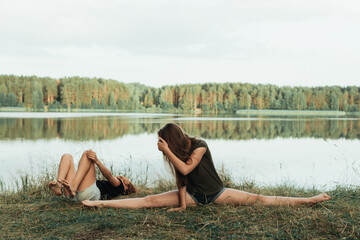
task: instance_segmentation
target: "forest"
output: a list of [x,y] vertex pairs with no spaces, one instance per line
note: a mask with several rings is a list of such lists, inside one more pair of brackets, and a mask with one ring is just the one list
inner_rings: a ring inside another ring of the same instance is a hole
[[360,108],[360,86],[349,86],[345,87],[335,86],[309,87],[296,87],[242,83],[217,83],[169,85],[158,88],[146,86],[138,83],[124,83],[114,80],[109,80],[98,78],[68,77],[55,79],[47,77],[0,75],[0,107],[20,107],[30,111],[65,111],[85,109],[94,110],[106,109],[110,111],[136,111],[159,112],[189,112],[230,113],[243,109],[270,110],[326,110],[352,112],[358,112]]

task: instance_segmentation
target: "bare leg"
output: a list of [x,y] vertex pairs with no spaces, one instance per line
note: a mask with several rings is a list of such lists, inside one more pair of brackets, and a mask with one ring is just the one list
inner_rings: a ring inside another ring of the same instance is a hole
[[[177,190],[171,191],[155,195],[150,195],[143,198],[133,198],[116,200],[96,201],[88,201],[88,200],[81,202],[85,205],[91,207],[95,206],[98,207],[124,208],[135,208],[133,209],[142,208],[165,207],[179,206],[180,204],[179,199],[179,195]],[[196,204],[192,198],[186,192],[186,206],[196,206]]]
[[268,196],[260,195],[234,189],[229,188],[224,191],[214,203],[223,204],[246,205],[253,204],[257,202],[263,205],[295,205],[308,204],[312,204],[329,200],[331,198],[327,194],[323,193],[319,195],[312,197],[307,198],[295,197]]
[[[73,158],[70,154],[63,154],[61,158],[59,165],[58,172],[57,180],[55,180],[49,183],[49,187],[55,194],[59,196],[62,195],[61,188],[61,184],[60,182],[65,179],[67,181],[72,183],[74,179],[75,175],[75,170]],[[65,195],[68,196],[69,192],[65,189]]]
[[87,157],[87,151],[85,151],[82,156],[80,160],[78,165],[78,169],[73,180],[74,181],[63,181],[61,182],[66,188],[69,192],[71,196],[75,196],[76,192],[77,191],[81,191],[92,185],[96,180],[96,172],[95,165],[92,160]]

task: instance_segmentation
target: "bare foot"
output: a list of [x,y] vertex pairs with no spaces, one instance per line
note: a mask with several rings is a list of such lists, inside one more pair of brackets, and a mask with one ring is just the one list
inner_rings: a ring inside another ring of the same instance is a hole
[[89,207],[102,207],[102,204],[100,202],[96,201],[95,201],[86,200],[82,201],[82,204]]
[[313,204],[329,200],[332,198],[325,193],[322,193],[318,195],[310,198],[310,202],[309,203]]
[[62,194],[61,187],[63,186],[56,180],[52,180],[54,181],[51,181],[48,185],[51,191],[52,190],[57,196],[61,196]]
[[61,180],[60,183],[68,190],[70,195],[73,196],[77,195],[76,194],[76,189],[74,189],[74,187],[69,183],[65,180]]

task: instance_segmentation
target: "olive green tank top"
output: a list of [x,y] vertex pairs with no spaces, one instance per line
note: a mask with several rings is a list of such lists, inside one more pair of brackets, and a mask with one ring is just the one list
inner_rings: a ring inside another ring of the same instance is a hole
[[214,194],[218,192],[223,188],[223,184],[218,175],[215,169],[211,154],[206,142],[200,139],[196,139],[195,141],[192,141],[191,151],[201,147],[205,147],[206,151],[198,165],[192,172],[187,175],[188,182],[186,187],[188,192],[194,195],[210,195]]

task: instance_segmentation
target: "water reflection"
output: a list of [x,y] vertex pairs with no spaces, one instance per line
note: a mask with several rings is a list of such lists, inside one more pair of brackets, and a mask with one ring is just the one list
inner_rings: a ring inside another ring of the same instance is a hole
[[114,139],[128,135],[136,135],[144,133],[154,133],[165,123],[171,121],[177,122],[184,128],[187,133],[209,139],[230,139],[234,140],[247,139],[271,139],[279,137],[284,138],[325,138],[337,139],[341,138],[350,139],[360,139],[360,119],[328,118],[303,118],[273,119],[269,118],[263,119],[248,119],[244,118],[238,119],[210,118],[212,119],[176,117],[138,118],[134,118],[121,116],[99,116],[97,117],[75,118],[0,118],[0,139],[26,139],[30,140],[59,138],[63,139],[80,140],[91,140]]
[[135,180],[144,176],[154,179],[159,177],[170,176],[162,157],[156,146],[157,139],[156,132],[167,122],[177,122],[191,135],[200,136],[206,140],[211,150],[216,167],[230,171],[235,181],[250,179],[259,184],[271,185],[283,182],[296,184],[300,186],[316,186],[328,188],[337,184],[352,185],[359,183],[359,169],[360,119],[352,118],[251,118],[227,116],[223,117],[191,117],[183,115],[133,114],[92,116],[59,114],[55,116],[50,114],[40,114],[34,115],[17,116],[11,115],[0,117],[0,167],[0,181],[10,183],[21,174],[28,174],[34,176],[51,168],[55,170],[62,154],[66,152],[74,155],[75,162],[79,159],[83,151],[90,148],[97,152],[99,157],[108,165],[121,172],[125,169],[131,169]]

